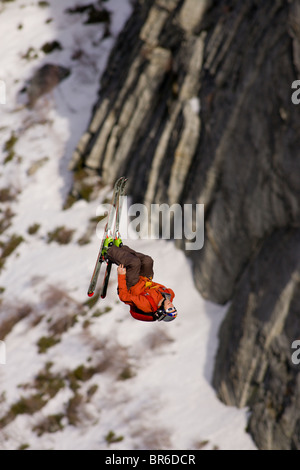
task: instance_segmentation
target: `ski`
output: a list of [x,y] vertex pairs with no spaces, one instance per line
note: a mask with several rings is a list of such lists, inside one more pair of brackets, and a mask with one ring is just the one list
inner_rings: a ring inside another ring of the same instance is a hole
[[[121,183],[118,194],[116,206],[116,213],[115,224],[113,234],[113,238],[116,239],[119,237],[119,229],[122,207],[123,201],[123,197],[125,193],[125,189],[127,181],[125,177]],[[106,297],[107,289],[111,271],[112,264],[111,261],[108,261],[101,291],[101,298],[103,299]]]
[[127,181],[125,177],[120,177],[116,182],[114,186],[113,194],[107,218],[107,221],[105,226],[103,238],[100,247],[95,266],[91,279],[88,290],[87,295],[90,297],[94,295],[95,290],[97,282],[100,272],[102,264],[105,260],[104,260],[102,255],[103,245],[106,238],[108,234],[111,230],[114,220],[116,208],[119,200],[119,192],[124,180]]
[[111,269],[112,263],[109,261],[108,261],[106,269],[105,274],[101,291],[101,297],[103,300],[106,296],[108,284],[110,276]]

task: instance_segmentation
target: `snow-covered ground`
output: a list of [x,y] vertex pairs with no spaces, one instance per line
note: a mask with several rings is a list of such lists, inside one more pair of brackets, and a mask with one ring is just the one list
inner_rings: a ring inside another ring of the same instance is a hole
[[[205,301],[194,287],[190,263],[173,243],[163,240],[127,240],[129,246],[153,256],[155,264],[155,280],[174,288],[179,316],[173,323],[142,323],[132,319],[126,306],[119,302],[116,292],[116,269],[113,269],[107,299],[92,306],[85,305],[87,289],[97,254],[99,242],[95,232],[88,244],[77,243],[86,231],[91,218],[95,217],[101,200],[110,195],[111,188],[103,188],[94,202],[79,201],[66,211],[62,208],[72,183],[72,175],[68,168],[71,155],[88,123],[99,86],[99,81],[115,39],[131,11],[130,0],[108,0],[102,5],[112,13],[109,34],[105,34],[105,24],[85,24],[86,13],[69,14],[66,8],[90,4],[91,0],[50,0],[46,2],[15,0],[0,5],[0,85],[6,85],[6,104],[0,104],[0,155],[1,161],[0,184],[0,228],[6,223],[12,224],[0,233],[1,246],[8,246],[14,234],[24,239],[5,260],[0,275],[1,300],[0,309],[0,338],[6,344],[6,364],[0,364],[0,449],[182,449],[256,449],[246,430],[247,411],[224,406],[217,398],[211,383],[214,359],[218,343],[218,329],[227,309]],[[71,68],[71,75],[57,86],[54,91],[40,99],[32,110],[23,106],[20,90],[38,67],[49,62]],[[56,242],[48,243],[48,233],[61,226],[74,231],[70,242],[63,245]],[[58,40],[62,48],[46,55],[41,49],[44,43]]]

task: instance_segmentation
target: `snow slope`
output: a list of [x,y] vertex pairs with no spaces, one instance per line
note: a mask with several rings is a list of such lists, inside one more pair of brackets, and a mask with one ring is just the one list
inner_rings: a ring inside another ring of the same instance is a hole
[[[92,306],[86,304],[86,293],[96,258],[99,242],[95,232],[88,244],[77,243],[86,231],[91,218],[100,210],[99,203],[111,194],[111,188],[103,188],[94,202],[79,201],[66,211],[62,209],[72,182],[72,174],[67,170],[70,157],[88,123],[99,86],[99,81],[115,38],[132,10],[128,0],[111,0],[102,3],[111,13],[110,35],[105,34],[105,24],[85,25],[86,13],[70,15],[65,10],[78,4],[87,5],[91,1],[51,0],[44,2],[16,0],[2,3],[0,10],[1,46],[0,80],[6,83],[6,104],[0,104],[0,156],[1,160],[0,185],[0,219],[6,219],[11,224],[0,236],[1,245],[8,243],[14,234],[23,237],[22,241],[6,259],[0,274],[1,299],[0,310],[0,340],[4,339],[6,346],[6,364],[0,364],[0,449],[185,449],[256,449],[245,429],[248,411],[224,406],[217,398],[211,384],[213,365],[218,343],[218,329],[227,309],[205,301],[194,287],[190,264],[173,243],[163,240],[127,240],[128,244],[137,250],[151,254],[155,263],[155,279],[174,288],[179,315],[175,322],[149,324],[135,321],[130,317],[127,307],[119,302],[116,292],[116,269],[113,269],[107,299]],[[48,62],[72,68],[72,74],[59,84],[55,90],[38,101],[34,109],[30,110],[23,106],[19,92],[36,68]],[[74,231],[69,244],[48,243],[48,233],[61,226]],[[46,55],[40,50],[44,43],[58,39],[63,48]],[[14,135],[13,155],[8,159],[8,144]],[[36,233],[29,233],[28,229],[36,224]]]

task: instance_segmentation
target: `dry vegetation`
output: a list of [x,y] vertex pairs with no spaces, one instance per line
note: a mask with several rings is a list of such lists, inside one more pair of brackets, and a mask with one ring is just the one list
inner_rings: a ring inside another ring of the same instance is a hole
[[[94,398],[95,394],[99,393],[99,386],[101,374],[109,374],[113,381],[128,380],[135,376],[126,348],[120,346],[114,339],[94,337],[92,330],[92,322],[87,328],[83,327],[87,314],[97,322],[97,311],[90,306],[84,305],[76,301],[62,290],[53,286],[49,286],[42,296],[42,301],[35,305],[26,304],[18,306],[5,304],[1,306],[5,313],[0,320],[0,338],[4,339],[8,334],[12,332],[16,324],[24,320],[31,331],[36,328],[36,336],[42,332],[36,344],[31,346],[37,348],[37,352],[46,355],[45,366],[24,383],[19,384],[20,397],[8,406],[6,402],[6,395],[5,384],[1,384],[2,399],[0,405],[0,429],[4,430],[19,415],[36,415],[32,429],[38,436],[63,430],[66,425],[77,426],[95,419],[88,414],[86,407]],[[55,352],[54,346],[63,347],[63,342],[71,329],[75,327],[79,345],[88,345],[90,352],[90,358],[84,358],[82,363],[73,368],[60,365],[57,359],[60,355]],[[71,394],[70,398],[62,404],[58,413],[46,415],[41,413],[44,408],[62,389],[68,389]],[[106,442],[110,444],[121,440],[121,436],[115,436],[112,431],[107,437]]]
[[72,239],[74,232],[74,230],[65,228],[64,226],[60,226],[50,232],[48,232],[48,238],[47,242],[50,243],[54,241],[58,243],[58,244],[62,244],[64,245],[70,243]]

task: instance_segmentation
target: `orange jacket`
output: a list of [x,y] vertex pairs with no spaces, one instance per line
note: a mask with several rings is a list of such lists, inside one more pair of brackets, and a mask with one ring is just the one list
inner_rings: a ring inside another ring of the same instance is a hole
[[[172,289],[165,288],[165,286],[154,282],[145,277],[141,276],[140,277],[138,282],[128,290],[126,282],[126,274],[119,274],[118,279],[119,297],[121,301],[131,306],[130,312],[133,317],[140,320],[149,321],[154,321],[153,316],[148,314],[153,312],[153,304],[155,303],[157,311],[159,302],[163,299],[162,291],[171,294],[171,302],[175,296],[175,295]],[[149,296],[154,300],[151,302],[146,298]],[[142,311],[136,313],[136,309]],[[149,315],[143,315],[144,312]]]

